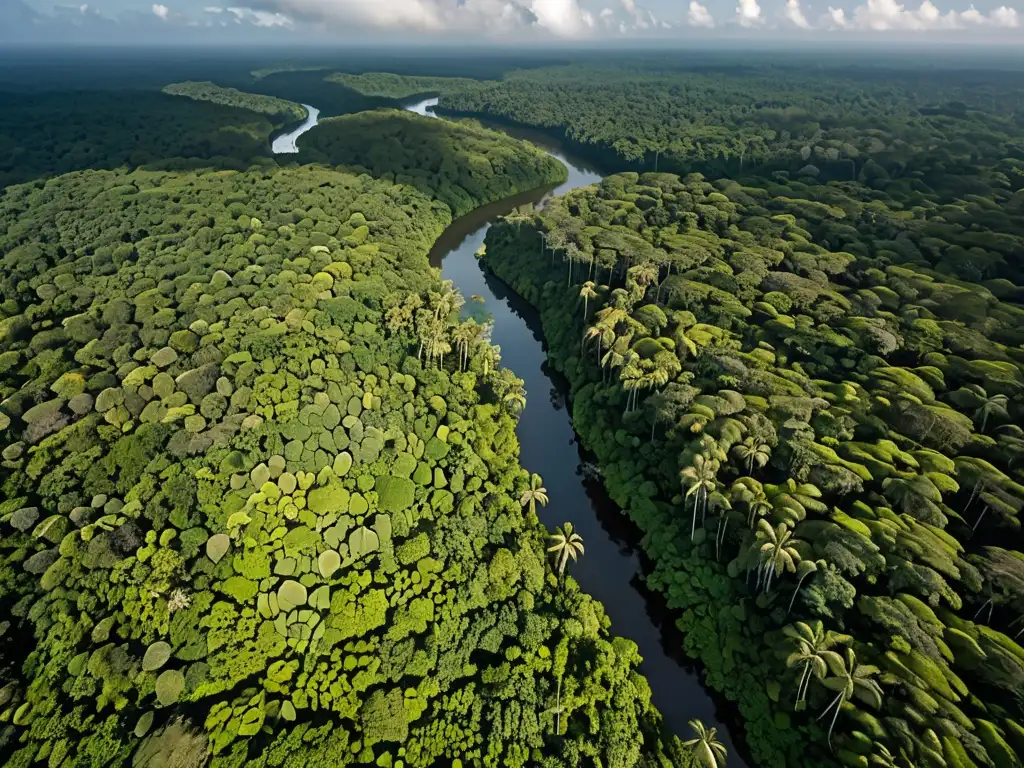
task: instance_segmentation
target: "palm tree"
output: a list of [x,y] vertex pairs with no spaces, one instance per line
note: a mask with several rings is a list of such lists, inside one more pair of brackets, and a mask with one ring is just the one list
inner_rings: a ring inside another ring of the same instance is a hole
[[526,405],[526,394],[524,389],[520,385],[512,388],[503,395],[502,400],[509,408],[512,413],[518,413],[525,409]]
[[682,745],[692,749],[699,763],[705,768],[722,768],[726,765],[727,753],[726,747],[717,739],[717,729],[713,727],[709,729],[698,719],[688,721],[696,735],[695,739],[684,741]]
[[768,521],[761,519],[758,523],[755,540],[752,546],[759,549],[758,584],[766,594],[770,589],[772,581],[776,575],[780,575],[784,571],[795,572],[800,556],[794,545],[798,540],[794,538],[792,530],[784,522],[773,528]]
[[746,463],[748,474],[752,474],[755,463],[758,468],[763,468],[769,461],[771,454],[771,447],[752,436],[748,436],[743,442],[734,446],[732,451],[740,461]]
[[796,696],[795,710],[799,711],[805,708],[807,694],[812,677],[821,680],[826,676],[828,669],[824,655],[837,645],[850,642],[852,638],[830,631],[825,632],[821,620],[815,620],[809,623],[799,622],[783,628],[783,633],[797,646],[786,660],[787,669],[803,665]]
[[567,286],[572,284],[572,275],[574,266],[577,262],[582,260],[581,255],[581,251],[575,243],[571,242],[567,244],[565,251],[565,259],[568,264],[568,275]]
[[479,327],[473,318],[453,328],[452,338],[459,353],[459,364],[460,370],[464,370],[468,364],[470,345],[475,342],[479,335]]
[[588,303],[590,299],[596,298],[598,294],[595,289],[596,285],[593,281],[587,280],[582,286],[580,290],[580,296],[584,301],[584,319],[586,319],[588,308]]
[[716,545],[716,560],[720,560],[720,549],[721,545],[724,541],[728,526],[729,514],[732,509],[730,501],[724,496],[720,494],[715,494],[712,498],[714,501],[714,505],[720,510],[719,523],[715,541]]
[[831,736],[839,713],[844,703],[855,697],[877,709],[881,707],[883,695],[880,685],[874,678],[880,671],[877,667],[869,665],[859,665],[856,660],[856,655],[852,648],[846,648],[845,658],[835,651],[826,651],[824,655],[826,662],[833,677],[827,678],[822,682],[825,687],[837,692],[836,696],[819,716],[819,721],[834,707],[834,713],[828,733],[828,743],[831,749]]
[[680,470],[681,483],[686,487],[684,499],[693,496],[693,514],[691,530],[691,542],[694,537],[697,512],[699,507],[705,508],[708,496],[718,488],[717,474],[719,464],[717,460],[707,458],[702,454],[696,454],[691,465]]
[[536,516],[536,503],[546,507],[549,500],[546,491],[542,484],[542,479],[538,474],[534,473],[530,479],[530,487],[520,496],[520,502],[523,507],[528,506],[531,516]]
[[798,584],[792,596],[787,609],[787,617],[791,611],[796,597],[800,590],[805,579],[809,576],[826,566],[826,562],[822,560],[815,561],[811,560],[801,560],[797,565]]
[[560,718],[565,709],[560,702],[560,693],[562,682],[560,677],[557,684],[556,705],[545,712],[557,715],[556,716],[556,728],[555,733],[557,736],[560,732]]
[[747,524],[752,530],[757,520],[764,517],[772,510],[772,505],[761,483],[749,477],[743,477],[736,480],[730,490],[730,494],[732,498],[745,504],[748,511]]
[[613,331],[600,325],[596,325],[588,328],[584,335],[581,343],[581,347],[591,340],[597,339],[597,361],[600,363],[602,356],[602,344],[614,342],[615,337]]
[[997,394],[986,398],[983,403],[976,411],[974,415],[975,419],[981,418],[980,431],[984,432],[986,427],[987,421],[990,415],[994,415],[1001,418],[1008,418],[1008,397],[1004,394]]
[[560,578],[562,577],[566,566],[570,557],[574,562],[584,554],[583,538],[575,531],[571,522],[566,522],[560,527],[556,527],[556,533],[549,536],[554,543],[547,551],[556,553],[555,557],[558,561],[558,573]]

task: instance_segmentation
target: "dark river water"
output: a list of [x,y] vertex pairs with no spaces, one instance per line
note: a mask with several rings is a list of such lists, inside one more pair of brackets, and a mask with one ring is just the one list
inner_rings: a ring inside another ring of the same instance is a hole
[[[549,529],[570,520],[584,540],[585,556],[568,568],[584,590],[601,602],[612,622],[611,632],[635,641],[643,658],[641,669],[653,690],[653,700],[671,729],[683,739],[691,738],[687,721],[697,717],[709,726],[716,726],[729,753],[729,768],[747,768],[736,744],[742,742],[733,707],[704,687],[699,672],[681,650],[682,639],[660,596],[649,592],[643,582],[641,532],[609,498],[600,482],[587,478],[582,469],[588,458],[577,441],[567,407],[568,383],[549,367],[538,313],[499,280],[485,273],[475,257],[492,222],[525,203],[541,204],[547,197],[599,182],[602,175],[542,133],[494,125],[495,129],[531,142],[565,164],[570,174],[566,183],[521,194],[480,208],[455,221],[436,242],[430,254],[431,264],[440,268],[444,279],[450,279],[467,299],[466,310],[476,315],[485,314],[494,318],[492,341],[501,348],[501,363],[525,381],[528,402],[517,427],[523,468],[542,475],[550,502],[537,513]],[[406,105],[409,110],[430,117],[437,98]]]

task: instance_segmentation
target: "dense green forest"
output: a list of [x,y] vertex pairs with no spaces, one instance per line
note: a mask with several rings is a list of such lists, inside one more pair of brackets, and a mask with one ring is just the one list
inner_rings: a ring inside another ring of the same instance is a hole
[[443,95],[439,107],[449,111],[479,114],[544,128],[577,142],[582,149],[615,170],[638,165],[645,169],[735,177],[754,172],[768,177],[772,172],[834,180],[912,177],[915,173],[959,179],[976,174],[978,168],[1022,151],[1021,101],[1024,93],[1018,73],[856,69],[807,74],[806,69],[778,67],[724,67],[698,71],[662,71],[654,67],[572,66],[512,72],[502,81]]
[[241,169],[270,155],[269,137],[276,126],[266,115],[207,102],[187,100],[152,91],[73,91],[58,90],[31,94],[0,92],[0,187],[85,169],[154,166],[170,167],[207,166]]
[[[1024,556],[1019,552],[1023,478],[1024,311],[1019,284],[1024,192],[1008,176],[993,171],[962,180],[964,198],[944,207],[931,204],[927,190],[911,196],[898,181],[875,190],[855,183],[708,180],[697,174],[625,173],[559,198],[540,211],[520,211],[488,232],[485,264],[541,309],[551,358],[572,383],[574,425],[599,459],[608,489],[641,529],[655,568],[647,579],[679,614],[687,652],[704,661],[709,683],[739,703],[753,754],[767,768],[801,765],[1020,766],[1024,748],[1024,647]],[[1004,205],[971,192],[991,182]]]
[[482,204],[510,196],[518,192],[565,181],[567,171],[562,164],[529,145],[468,121],[452,123],[401,111],[377,110],[324,121],[302,141],[300,159],[344,167],[403,185],[409,185],[447,205],[457,217]]
[[[7,189],[0,200],[0,402],[2,566],[0,570],[0,751],[6,766],[209,766],[688,765],[689,753],[675,738],[663,737],[633,642],[609,637],[603,609],[554,568],[535,511],[544,491],[519,465],[515,426],[523,384],[499,363],[486,326],[458,319],[462,298],[427,265],[427,248],[454,216],[449,206],[404,184],[308,165],[243,171],[88,171]],[[474,154],[506,163],[506,177],[537,185],[557,171],[536,149],[507,153],[512,140],[437,121],[431,134],[438,148],[472,138]],[[479,185],[476,167],[457,163],[444,183],[484,200],[499,189]],[[383,132],[391,120],[416,127],[420,122],[382,113],[367,118]]]
[[[167,69],[174,86],[134,84],[116,54],[96,69],[128,91],[0,90],[0,761],[5,767],[478,766],[714,768],[723,761],[713,729],[686,743],[664,729],[634,645],[562,567],[583,548],[567,525],[551,536],[538,519],[545,481],[521,467],[515,430],[528,393],[491,342],[492,325],[429,266],[427,252],[451,221],[486,203],[567,180],[563,164],[470,118],[528,124],[563,139],[616,176],[512,215],[489,230],[482,264],[539,309],[550,359],[571,385],[573,424],[647,553],[646,585],[664,598],[686,654],[700,661],[708,684],[734,702],[754,763],[763,768],[1008,768],[1024,766],[1024,562],[1019,516],[1024,500],[1024,127],[1020,73],[889,64],[828,69],[745,57],[635,54],[444,56],[345,55],[275,65],[240,57],[214,73],[185,58]],[[274,158],[270,134],[306,116],[302,101],[330,116],[302,138],[300,155]],[[455,121],[430,119],[389,108],[428,92]]]
[[208,81],[204,82],[185,82],[171,84],[163,88],[163,92],[173,96],[179,96],[247,110],[273,117],[285,122],[299,122],[307,117],[307,110],[300,104],[270,96],[245,92],[220,86]]
[[367,96],[375,96],[393,99],[403,99],[418,95],[436,94],[475,89],[485,86],[485,81],[474,79],[399,75],[391,73],[371,72],[357,75],[342,73],[335,73],[325,78],[327,82],[337,83]]

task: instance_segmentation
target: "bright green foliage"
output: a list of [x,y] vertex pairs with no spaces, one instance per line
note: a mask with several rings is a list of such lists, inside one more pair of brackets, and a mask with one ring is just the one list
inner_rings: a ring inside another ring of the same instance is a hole
[[177,702],[184,688],[185,682],[184,676],[180,670],[166,670],[160,674],[156,681],[156,696],[160,704],[167,706]]
[[[514,393],[485,336],[457,336],[459,296],[430,268],[427,251],[457,211],[562,177],[562,168],[532,148],[476,128],[433,124],[376,113],[364,120],[410,150],[360,160],[382,177],[428,156],[436,168],[414,178],[375,178],[317,166],[283,167],[251,155],[245,129],[196,140],[208,152],[240,151],[202,167],[83,172],[5,190],[0,202],[0,311],[3,461],[0,465],[0,574],[4,607],[0,664],[0,736],[5,764],[181,766],[391,765],[525,765],[639,765],[642,759],[686,765],[675,739],[661,732],[633,643],[609,637],[604,612],[568,578],[558,590],[544,561],[545,531],[525,516],[518,500],[526,490],[511,413],[494,405]],[[243,111],[162,95],[185,115]],[[561,679],[563,732],[555,735],[547,709]],[[425,329],[431,333],[429,354],[416,355]],[[131,97],[123,97],[126,125],[133,127]],[[439,352],[456,341],[461,354]]]
[[159,669],[167,662],[170,657],[172,649],[169,644],[163,641],[159,641],[150,645],[147,649],[143,659],[142,665],[143,671],[151,671]]
[[[704,660],[709,684],[740,704],[754,757],[763,766],[862,764],[887,753],[908,765],[971,764],[1008,765],[1011,712],[1000,697],[1024,679],[1024,651],[1014,638],[1024,621],[1024,555],[986,545],[1018,538],[1024,494],[1014,451],[1024,380],[1019,289],[999,294],[962,276],[943,256],[973,239],[943,222],[961,203],[943,202],[954,186],[940,171],[916,188],[885,183],[876,180],[836,184],[761,178],[709,181],[698,174],[620,173],[489,229],[483,264],[540,309],[552,363],[571,380],[575,428],[600,460],[607,488],[642,530],[645,549],[655,564],[645,583],[666,595],[689,654]],[[991,220],[983,240],[1004,250],[986,272],[1019,278],[1021,272],[1002,265],[1022,211],[993,191],[1014,212]],[[492,96],[535,90],[533,77],[487,88]],[[583,283],[595,283],[586,318],[576,303]],[[793,626],[816,627],[797,651],[792,646]],[[506,100],[495,111],[529,109]],[[818,635],[846,649],[814,645]],[[553,92],[572,92],[580,85],[559,85]]]
[[415,487],[412,481],[403,477],[387,476],[378,477],[375,486],[378,496],[378,503],[381,509],[391,512],[398,512],[409,507],[413,504]]

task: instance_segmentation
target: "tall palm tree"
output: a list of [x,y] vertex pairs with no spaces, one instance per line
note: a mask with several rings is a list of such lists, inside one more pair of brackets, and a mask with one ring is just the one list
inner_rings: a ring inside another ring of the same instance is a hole
[[706,768],[724,768],[727,757],[727,751],[725,747],[717,738],[717,729],[713,727],[709,729],[699,719],[694,719],[687,722],[696,734],[696,738],[684,741],[683,745],[691,749],[702,767]]
[[756,463],[758,468],[763,468],[768,462],[771,456],[771,447],[752,436],[748,436],[742,442],[732,447],[732,451],[740,461],[745,463],[747,467],[747,473],[752,474]]
[[981,418],[981,423],[979,428],[981,432],[985,431],[988,418],[992,415],[1002,418],[1008,418],[1008,397],[1004,394],[997,394],[986,398],[982,404],[976,411],[974,415],[975,419]]
[[708,458],[698,453],[694,457],[691,465],[680,470],[680,478],[685,490],[684,499],[693,496],[693,513],[691,531],[691,542],[694,537],[697,512],[705,507],[709,495],[718,488],[717,473],[720,465],[717,460]]
[[593,281],[587,280],[581,287],[580,292],[580,296],[584,301],[584,319],[586,319],[588,310],[588,301],[597,297],[596,285]]
[[828,733],[828,743],[831,749],[831,735],[843,704],[853,698],[857,698],[878,710],[882,706],[883,692],[878,682],[874,678],[881,672],[876,666],[857,664],[856,655],[852,648],[846,648],[845,658],[835,651],[825,651],[825,660],[833,676],[825,679],[823,685],[833,691],[837,691],[837,695],[819,716],[819,720],[826,716],[829,711],[835,709]]
[[747,507],[747,524],[752,530],[757,519],[761,519],[771,512],[772,505],[760,482],[749,477],[743,477],[736,480],[730,490],[730,495],[734,501],[739,501]]
[[791,597],[787,610],[787,617],[791,611],[793,605],[805,579],[826,566],[826,562],[822,560],[815,561],[811,560],[801,560],[797,565],[797,569],[798,583]]
[[802,666],[802,671],[796,694],[795,710],[800,711],[805,708],[808,689],[812,678],[824,679],[828,671],[825,654],[838,645],[848,643],[853,639],[846,635],[841,635],[830,630],[826,632],[820,619],[808,623],[800,622],[784,627],[782,632],[794,643],[795,648],[786,661],[787,668]]
[[522,506],[528,506],[531,516],[536,516],[536,505],[546,506],[549,500],[546,491],[542,484],[542,479],[537,473],[531,475],[529,488],[520,496],[520,502]]
[[562,682],[561,678],[559,678],[557,684],[556,703],[554,707],[549,708],[546,713],[556,714],[556,728],[555,733],[557,736],[560,732],[560,718],[565,709],[560,702],[560,693]]
[[758,523],[755,540],[752,546],[759,549],[758,584],[766,593],[770,590],[773,579],[785,571],[795,572],[800,556],[795,546],[798,540],[793,537],[793,531],[784,522],[773,528],[768,521],[761,519]]
[[452,338],[459,354],[459,366],[460,370],[464,370],[468,364],[470,346],[476,341],[479,336],[479,327],[475,320],[471,319],[454,327],[452,334]]
[[565,259],[568,264],[568,275],[567,286],[571,285],[574,266],[577,262],[582,261],[581,252],[577,245],[571,242],[567,244],[565,251]]
[[554,552],[558,563],[558,574],[561,579],[570,557],[574,562],[584,554],[583,538],[575,531],[571,522],[567,522],[556,528],[556,533],[549,536],[554,543],[548,548],[548,552]]
[[615,338],[613,331],[605,327],[599,325],[595,325],[588,328],[584,334],[581,346],[594,339],[598,340],[597,341],[596,351],[597,355],[597,361],[600,363],[602,356],[602,346],[605,344],[610,344],[614,342]]
[[724,541],[728,527],[729,517],[732,507],[728,498],[721,494],[714,494],[712,498],[714,502],[714,506],[719,509],[719,522],[715,540],[716,546],[716,560],[720,560],[720,551],[721,545]]

